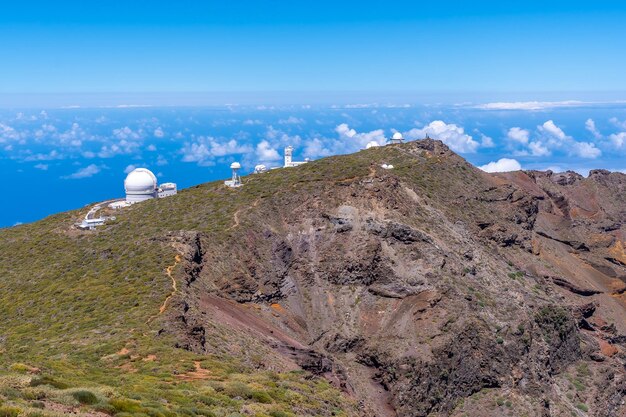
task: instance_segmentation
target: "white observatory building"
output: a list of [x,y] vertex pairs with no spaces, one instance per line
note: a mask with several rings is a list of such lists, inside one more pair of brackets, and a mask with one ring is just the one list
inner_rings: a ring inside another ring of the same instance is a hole
[[287,146],[284,150],[284,166],[285,168],[290,167],[295,167],[306,163],[310,161],[307,159],[304,161],[293,161],[292,159],[293,149],[295,149],[291,146]]
[[404,143],[404,139],[401,133],[399,132],[395,132],[389,142],[389,144],[400,144]]
[[232,171],[232,176],[231,180],[228,180],[224,182],[226,186],[233,188],[239,187],[243,185],[241,182],[241,179],[238,173],[238,172],[241,168],[241,164],[238,162],[233,162],[230,166],[230,167]]
[[266,165],[262,164],[259,164],[255,166],[254,171],[255,174],[259,174],[267,172],[267,168]]
[[127,204],[132,204],[154,198],[160,198],[177,194],[176,183],[163,183],[160,188],[157,183],[157,178],[151,171],[145,168],[136,168],[128,174],[124,182]]

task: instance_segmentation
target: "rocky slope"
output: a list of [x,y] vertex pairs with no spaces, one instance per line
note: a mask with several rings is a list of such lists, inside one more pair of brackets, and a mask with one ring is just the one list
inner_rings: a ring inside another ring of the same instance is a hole
[[[138,256],[151,276],[153,304],[127,308],[148,321],[139,345],[163,344],[163,350],[217,358],[236,358],[250,372],[294,373],[303,368],[310,375],[325,378],[344,395],[333,411],[322,407],[291,409],[296,415],[344,413],[365,416],[505,416],[609,416],[626,415],[624,370],[626,263],[626,175],[594,170],[587,179],[574,173],[524,172],[489,175],[476,169],[436,140],[425,140],[374,149],[351,155],[329,158],[295,168],[248,177],[242,189],[230,190],[216,184],[203,185],[164,200],[142,203],[118,215],[118,221],[94,233],[75,232],[66,226],[74,213],[53,222],[64,241],[93,246],[93,256],[114,258],[122,274],[132,270]],[[156,251],[148,257],[119,247],[119,241]],[[17,246],[14,231],[4,231],[3,253]],[[168,263],[177,288],[162,271]],[[27,274],[20,272],[4,267],[15,280]],[[247,412],[242,407],[241,414],[265,415],[271,411]],[[382,163],[394,164],[393,171],[380,168]]]

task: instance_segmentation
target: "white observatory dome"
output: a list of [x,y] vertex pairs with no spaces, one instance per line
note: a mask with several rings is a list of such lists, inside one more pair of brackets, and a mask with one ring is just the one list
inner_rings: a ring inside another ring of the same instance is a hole
[[401,133],[399,132],[395,132],[392,137],[392,139],[397,140],[403,140],[403,137]]
[[231,169],[239,169],[241,168],[241,164],[237,162],[233,162],[230,166]]
[[381,146],[375,141],[371,141],[366,144],[366,149],[369,149],[373,147],[376,147]]
[[143,168],[137,168],[129,173],[124,182],[126,194],[126,202],[133,203],[157,197],[156,196],[157,184],[157,178],[150,170]]

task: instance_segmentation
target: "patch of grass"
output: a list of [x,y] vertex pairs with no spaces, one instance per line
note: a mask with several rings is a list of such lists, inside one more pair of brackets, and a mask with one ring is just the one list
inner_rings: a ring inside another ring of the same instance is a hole
[[94,404],[98,402],[98,400],[97,396],[93,393],[89,391],[85,390],[79,390],[81,391],[76,391],[72,393],[73,398],[77,400],[80,403],[85,405],[89,405]]
[[69,385],[63,382],[58,381],[48,376],[44,376],[40,377],[36,377],[31,380],[29,384],[32,387],[36,387],[44,385],[48,385],[55,388],[60,389],[65,389],[69,388]]
[[0,406],[0,417],[18,417],[23,411],[23,410],[17,407],[7,406]]
[[582,403],[578,403],[577,405],[576,403],[576,408],[584,412],[588,412],[589,410],[588,406],[586,404]]

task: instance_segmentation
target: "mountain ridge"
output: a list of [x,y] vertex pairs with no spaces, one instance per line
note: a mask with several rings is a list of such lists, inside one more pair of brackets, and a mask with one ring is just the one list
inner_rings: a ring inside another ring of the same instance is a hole
[[[244,187],[233,191],[215,182],[184,190],[176,197],[134,205],[96,232],[77,232],[69,226],[82,211],[64,213],[30,225],[2,231],[2,281],[24,283],[21,291],[40,300],[58,299],[71,308],[54,330],[65,332],[60,338],[49,330],[34,338],[20,322],[36,323],[30,330],[41,330],[59,310],[46,304],[29,312],[29,302],[16,297],[18,288],[4,286],[3,315],[13,318],[0,328],[9,368],[19,362],[67,377],[58,364],[40,359],[42,351],[68,357],[76,370],[84,367],[82,360],[113,355],[125,349],[142,351],[141,359],[117,355],[119,373],[150,376],[156,368],[167,379],[186,374],[199,392],[206,388],[206,367],[220,368],[220,360],[233,361],[249,376],[275,371],[293,389],[301,381],[300,370],[326,378],[313,378],[308,394],[311,404],[294,407],[265,385],[255,385],[271,396],[265,404],[243,394],[206,407],[203,412],[226,416],[226,410],[261,416],[280,411],[300,415],[422,416],[429,415],[617,415],[623,411],[624,294],[626,277],[625,235],[626,175],[597,170],[585,179],[573,173],[529,172],[485,174],[435,140],[429,139],[401,145],[391,145],[244,178]],[[99,394],[100,408],[109,414],[123,413],[110,404],[119,396],[138,395],[136,409],[145,411],[160,392],[142,392],[124,386],[110,396]],[[72,278],[76,284],[100,289],[99,294],[74,288],[81,298],[59,283]],[[211,394],[224,396],[233,381],[225,375]],[[74,382],[83,384],[91,378],[104,387],[113,382],[96,374]],[[175,400],[158,412],[182,413]],[[173,358],[180,354],[188,358],[184,369],[178,369]],[[68,355],[68,347],[82,343],[86,348]],[[333,401],[318,403],[320,392]],[[392,171],[379,168],[382,163],[394,164]],[[46,281],[45,296],[35,286]],[[10,402],[28,402],[19,396]],[[90,346],[107,341],[101,349]]]

